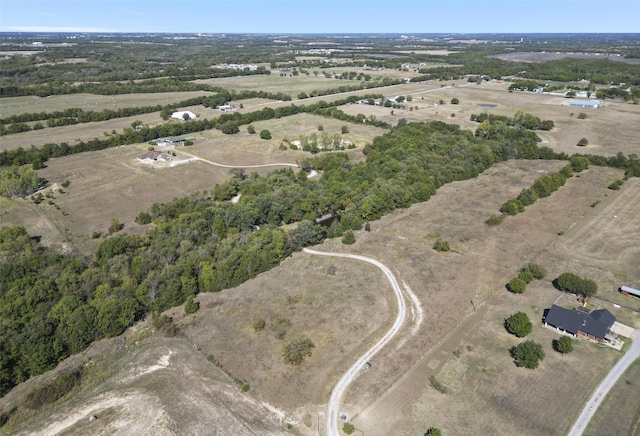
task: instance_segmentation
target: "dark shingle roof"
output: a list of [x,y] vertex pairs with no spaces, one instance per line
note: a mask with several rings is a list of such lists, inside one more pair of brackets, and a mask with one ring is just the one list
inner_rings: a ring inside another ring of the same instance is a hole
[[561,329],[572,334],[576,334],[580,331],[598,338],[604,338],[610,328],[616,320],[614,316],[606,309],[597,310],[591,313],[575,310],[569,310],[556,305],[552,305],[547,314],[544,321],[548,324]]

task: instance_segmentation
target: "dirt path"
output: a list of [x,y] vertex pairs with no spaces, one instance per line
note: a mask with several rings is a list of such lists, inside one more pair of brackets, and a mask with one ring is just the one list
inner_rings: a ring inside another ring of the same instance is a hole
[[398,307],[398,313],[395,322],[389,331],[375,344],[355,362],[353,366],[345,373],[333,389],[327,408],[327,436],[339,436],[341,433],[338,427],[338,416],[342,398],[348,387],[369,360],[389,342],[398,332],[404,323],[407,311],[401,288],[392,272],[385,265],[378,261],[364,256],[331,252],[322,252],[304,248],[303,251],[309,254],[327,256],[348,258],[355,259],[370,263],[381,269],[390,283],[397,299]]

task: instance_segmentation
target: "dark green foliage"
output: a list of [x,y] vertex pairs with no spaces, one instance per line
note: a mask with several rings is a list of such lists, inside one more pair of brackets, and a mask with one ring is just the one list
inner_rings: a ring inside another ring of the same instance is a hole
[[508,332],[518,337],[524,337],[531,333],[533,325],[526,313],[522,312],[518,312],[505,319],[504,324],[505,327]]
[[299,365],[303,362],[305,358],[312,355],[312,350],[315,346],[311,340],[307,337],[300,337],[289,342],[284,346],[283,353],[283,357],[285,362],[292,365]]
[[507,286],[508,290],[514,293],[523,293],[526,289],[526,285],[527,285],[525,281],[517,277],[510,280]]
[[608,186],[609,189],[614,190],[619,190],[623,184],[625,182],[621,179],[618,179]]
[[77,366],[63,371],[53,380],[35,388],[24,397],[23,404],[30,409],[34,410],[38,410],[47,404],[51,404],[65,395],[81,382],[82,376],[82,367]]
[[266,140],[271,139],[271,133],[269,130],[265,129],[264,129],[260,131],[260,138]]
[[541,345],[531,340],[527,340],[510,349],[510,353],[516,364],[516,366],[534,369],[539,366],[539,362],[543,360],[545,356],[544,350],[543,350]]
[[451,104],[457,105],[458,103],[459,105],[459,99],[455,98],[452,98],[451,100]]
[[256,132],[255,127],[252,125],[248,125],[247,128],[247,132],[250,134],[255,134]]
[[345,244],[350,245],[355,243],[356,241],[355,236],[351,230],[349,230],[345,232],[343,237],[342,239],[342,243]]
[[506,215],[515,215],[519,213],[524,212],[525,209],[522,203],[517,199],[511,199],[504,203],[500,208],[500,212]]
[[355,429],[354,425],[350,423],[346,422],[345,422],[342,429],[345,434],[350,435],[354,433]]
[[504,219],[505,215],[503,214],[492,214],[486,221],[485,219],[485,224],[490,227],[495,226],[501,224]]
[[547,273],[546,269],[540,265],[535,263],[530,263],[524,266],[522,270],[524,272],[528,272],[532,274],[534,279],[539,280],[544,279],[542,278],[546,277]]
[[184,308],[185,314],[190,314],[194,313],[199,310],[199,306],[200,304],[199,302],[195,302],[192,296],[189,296],[185,302]]
[[448,241],[443,241],[442,239],[438,239],[435,243],[433,247],[433,249],[439,252],[445,252],[450,251],[450,245]]
[[424,435],[425,436],[442,436],[442,432],[439,428],[431,427],[430,427]]
[[562,273],[554,282],[554,283],[558,289],[563,291],[580,294],[586,297],[590,297],[596,294],[598,286],[592,279],[585,279],[573,273]]
[[588,141],[586,138],[582,138],[578,141],[577,145],[582,147],[588,145],[589,142]]
[[142,225],[150,224],[152,221],[152,219],[149,213],[142,211],[136,216],[135,221],[137,224]]
[[589,158],[585,156],[574,155],[570,158],[570,162],[571,168],[574,172],[580,172],[588,168],[589,166]]
[[567,336],[563,336],[557,340],[553,340],[553,349],[558,352],[562,354],[566,354],[572,352],[574,349],[574,340]]
[[585,113],[584,112],[580,112],[577,117],[579,119],[587,119],[588,117],[589,116]]

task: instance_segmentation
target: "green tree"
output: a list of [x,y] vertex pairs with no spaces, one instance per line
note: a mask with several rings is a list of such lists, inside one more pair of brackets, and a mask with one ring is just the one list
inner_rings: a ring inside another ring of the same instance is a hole
[[142,211],[136,216],[135,221],[137,224],[142,225],[150,224],[152,221],[151,215],[146,212]]
[[526,283],[528,284],[534,280],[534,277],[532,273],[528,271],[524,271],[524,270],[520,272],[517,277],[518,278],[522,280]]
[[199,308],[199,303],[194,301],[193,296],[189,296],[186,301],[184,307],[185,314],[191,314],[196,312]]
[[343,432],[348,435],[350,435],[354,433],[355,429],[354,425],[350,423],[346,422],[343,426]]
[[589,142],[588,141],[586,138],[582,138],[578,141],[577,145],[580,146],[584,146],[588,145]]
[[562,336],[561,338],[553,341],[553,346],[554,350],[562,354],[566,354],[572,352],[574,349],[574,343],[573,339],[567,336]]
[[109,233],[115,233],[121,230],[124,226],[124,225],[119,222],[116,218],[112,218],[108,229]]
[[598,286],[592,279],[585,279],[575,274],[566,272],[560,275],[554,282],[557,288],[563,291],[580,294],[586,297],[590,297],[596,294]]
[[353,231],[349,230],[343,235],[342,242],[344,244],[350,245],[355,243],[356,241]]
[[40,180],[36,171],[35,171],[27,165],[23,165],[21,166],[12,166],[5,169],[0,172],[0,195],[9,197],[20,196],[20,197],[30,195],[36,191],[40,183]]
[[425,436],[442,436],[442,432],[439,428],[431,427],[430,427],[424,435]]
[[510,349],[510,353],[515,362],[516,366],[534,369],[539,366],[539,362],[543,360],[545,356],[544,350],[541,345],[531,340],[527,340]]
[[450,245],[448,241],[443,241],[443,240],[439,238],[436,242],[433,247],[433,249],[439,252],[445,252],[450,251]]
[[516,277],[512,279],[511,279],[508,284],[507,286],[509,290],[510,291],[514,293],[523,293],[526,289],[526,285],[527,285],[525,281],[517,277]]
[[346,134],[349,133],[349,127],[345,125],[344,124],[341,128],[341,132],[342,134]]
[[454,98],[451,99],[451,104],[457,105],[458,103],[459,105],[459,99],[454,97]]
[[525,266],[522,271],[530,272],[536,280],[540,280],[546,277],[547,273],[546,269],[540,265],[535,263],[530,263],[526,265]]
[[270,139],[272,138],[270,130],[264,129],[260,131],[260,138],[266,140]]
[[250,134],[255,134],[256,132],[255,127],[251,124],[247,126],[247,132]]
[[508,332],[518,337],[524,337],[531,333],[533,325],[526,313],[522,312],[518,312],[505,319],[504,324],[505,327]]

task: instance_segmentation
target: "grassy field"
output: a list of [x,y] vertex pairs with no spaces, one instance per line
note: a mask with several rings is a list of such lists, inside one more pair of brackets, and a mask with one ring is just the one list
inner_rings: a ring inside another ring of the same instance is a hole
[[611,434],[635,436],[640,435],[640,360],[637,360],[625,373],[609,393],[604,399],[585,431],[583,436],[594,436],[606,434]]
[[3,98],[0,108],[0,118],[3,118],[23,113],[60,111],[69,108],[81,108],[87,111],[101,111],[105,109],[115,110],[121,108],[163,105],[175,103],[202,95],[212,95],[212,93],[204,91],[191,91],[187,92],[148,93],[138,94],[106,95],[108,96],[89,94],[55,95],[44,98],[32,96]]

